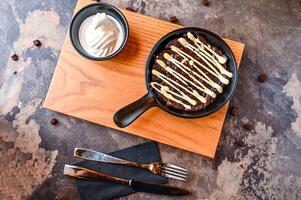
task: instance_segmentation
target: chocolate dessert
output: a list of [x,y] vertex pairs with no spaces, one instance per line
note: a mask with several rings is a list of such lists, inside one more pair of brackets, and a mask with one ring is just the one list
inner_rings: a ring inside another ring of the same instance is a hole
[[156,56],[155,63],[152,70],[152,77],[151,86],[153,91],[159,98],[163,102],[168,106],[183,110],[192,111],[202,110],[215,101],[216,97],[222,93],[225,85],[228,85],[232,75],[227,64],[227,57],[218,49],[207,42],[205,38],[200,35],[194,35],[189,32],[180,37],[169,42],[161,52]]

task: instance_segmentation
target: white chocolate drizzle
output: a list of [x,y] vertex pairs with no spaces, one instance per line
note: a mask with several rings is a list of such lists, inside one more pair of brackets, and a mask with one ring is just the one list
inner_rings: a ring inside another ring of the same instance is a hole
[[[196,48],[187,42],[184,38],[180,38],[178,41],[185,47],[192,51],[194,53],[209,66],[211,70],[213,70],[218,79],[225,84],[228,84],[229,82],[229,80],[225,78],[222,74],[224,73],[227,74],[226,70],[217,62],[217,63],[213,61],[204,54],[201,52]],[[203,67],[205,66],[198,62],[197,63]],[[196,61],[195,59],[190,56],[191,59]],[[210,63],[209,62],[215,63],[212,66]],[[189,54],[184,53],[187,55]],[[217,66],[218,70],[216,68]],[[214,58],[213,59],[216,61]],[[232,77],[232,74],[231,75]]]
[[[193,34],[189,32],[188,31],[187,35],[189,39],[196,43],[202,44],[201,45],[202,50],[204,48],[205,48],[210,52],[217,58],[219,63],[221,64],[225,64],[227,60],[228,59],[224,57],[219,55],[206,45],[203,43],[197,38],[195,38]],[[198,45],[197,46],[200,48]]]
[[[171,46],[172,51],[176,52],[179,55],[184,58],[190,59],[189,62],[191,62],[193,65],[198,71],[199,72],[201,71],[197,66],[192,63],[194,63],[199,64],[197,65],[204,69],[217,78],[224,84],[229,84],[229,80],[224,77],[223,76],[223,75],[216,70],[213,66],[209,64],[209,68],[206,66],[202,64],[198,61],[183,51],[178,48],[174,46]],[[210,68],[212,69],[209,69]]]
[[189,77],[193,79],[197,84],[194,83],[183,76],[181,78],[185,81],[189,83],[195,87],[199,90],[209,95],[214,98],[216,97],[216,94],[206,87],[199,81],[194,77],[187,72],[186,70],[190,70],[189,68],[175,59],[172,58],[169,54],[165,53],[164,56],[164,58],[176,65],[179,69],[180,69]]
[[[222,87],[208,76],[208,73],[217,78],[222,83],[226,85],[229,84],[229,80],[232,76],[232,73],[226,70],[222,65],[226,63],[227,59],[224,57],[219,55],[212,50],[210,44],[206,45],[188,31],[187,36],[193,43],[193,44],[188,43],[185,38],[179,38],[178,40],[181,45],[192,52],[201,60],[206,64],[203,64],[188,54],[177,47],[172,45],[171,50],[182,58],[180,61],[176,59],[168,53],[163,54],[164,58],[175,66],[177,70],[167,65],[163,60],[157,59],[156,63],[170,74],[174,79],[174,80],[154,69],[152,70],[152,74],[162,80],[164,83],[151,82],[151,87],[168,99],[182,105],[185,109],[190,110],[192,106],[194,106],[198,103],[192,98],[195,98],[201,102],[206,103],[206,98],[198,93],[200,92],[213,98],[216,98],[217,94],[202,83],[205,83],[215,89],[218,93],[222,93],[223,91]],[[188,97],[187,93],[192,95]]]
[[[170,90],[169,87],[161,85],[160,84],[156,82],[152,82],[151,85],[155,90],[163,95],[167,98],[172,100],[178,103],[183,105],[186,109],[191,109],[191,106],[186,104],[179,100],[174,98],[171,94],[172,94],[180,98],[184,99],[186,98],[182,98],[184,97]],[[159,88],[161,89],[159,89],[155,87],[156,85],[161,87]]]
[[[191,102],[192,105],[196,105],[196,101],[194,104],[192,99],[184,93],[177,88],[176,86],[180,87],[182,89],[188,93],[194,96],[203,103],[207,102],[206,101],[206,99],[199,94],[196,90],[193,90],[192,92],[175,81],[169,78],[163,74],[159,72],[156,70],[152,70],[152,74],[156,76],[171,87],[178,91],[183,97],[183,98],[189,102]],[[154,83],[153,81],[152,83]]]

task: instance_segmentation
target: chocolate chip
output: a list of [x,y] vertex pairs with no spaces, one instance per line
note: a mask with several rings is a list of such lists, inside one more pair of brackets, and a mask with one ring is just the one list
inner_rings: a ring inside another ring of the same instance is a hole
[[42,46],[41,45],[41,44],[40,40],[37,39],[33,41],[33,44],[38,47]]
[[177,23],[179,21],[176,16],[172,16],[171,18],[170,16],[170,22],[175,23]]
[[16,69],[14,72],[13,70],[13,75],[16,75],[17,73]]
[[58,120],[54,118],[49,122],[53,125],[56,125],[58,122]]
[[243,125],[243,128],[246,130],[251,131],[253,128],[251,124],[249,123],[247,123]]
[[230,112],[232,116],[234,116],[238,115],[239,111],[238,108],[234,107],[232,107]]
[[17,61],[18,59],[18,55],[17,54],[13,54],[11,57],[12,60]]
[[203,5],[208,6],[209,5],[209,1],[207,0],[202,0]]
[[126,7],[126,10],[133,12],[136,12],[136,10],[134,10],[134,9],[130,7]]
[[244,141],[240,140],[238,140],[234,142],[235,145],[239,147],[246,147],[247,146]]
[[258,81],[261,82],[265,82],[266,81],[268,77],[267,74],[263,73],[262,74],[258,76]]

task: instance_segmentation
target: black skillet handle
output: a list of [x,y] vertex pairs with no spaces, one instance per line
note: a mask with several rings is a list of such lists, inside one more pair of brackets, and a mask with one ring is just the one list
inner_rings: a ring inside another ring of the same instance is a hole
[[127,126],[137,119],[137,118],[147,110],[152,107],[156,105],[155,99],[151,93],[147,93],[146,95],[132,103],[122,108],[115,113],[114,117],[114,121],[117,126],[121,128],[123,128]]

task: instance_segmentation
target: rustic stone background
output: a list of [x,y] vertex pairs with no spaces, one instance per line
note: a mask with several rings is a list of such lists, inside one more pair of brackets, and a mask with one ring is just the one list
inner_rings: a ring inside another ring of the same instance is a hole
[[[131,7],[143,14],[166,20],[175,15],[183,25],[206,28],[223,36],[246,43],[246,48],[239,73],[239,82],[236,94],[230,103],[240,109],[238,116],[227,115],[215,160],[213,160],[164,145],[159,145],[163,160],[185,166],[192,172],[187,183],[171,182],[179,186],[184,185],[192,188],[194,194],[184,199],[301,199],[301,55],[301,2],[297,0],[252,1],[236,0],[211,0],[208,7],[204,6],[200,0],[116,0],[104,1],[122,8]],[[33,0],[1,0],[0,5],[0,168],[0,199],[6,200],[15,199],[79,199],[74,181],[63,176],[62,169],[64,164],[76,161],[71,155],[75,147],[81,146],[108,152],[147,141],[146,140],[53,112],[45,109],[41,106],[49,86],[72,15],[77,0]],[[122,199],[158,199],[159,196],[138,193]],[[257,76],[263,72],[268,73],[268,79],[263,83],[257,82]],[[43,43],[41,48],[34,47],[31,42],[38,37]],[[58,126],[53,126],[49,122],[53,117],[59,120]],[[19,56],[19,61],[14,61],[9,57],[16,52]],[[252,131],[243,128],[244,123],[252,123]],[[169,197],[159,197],[163,199],[169,199]]]

